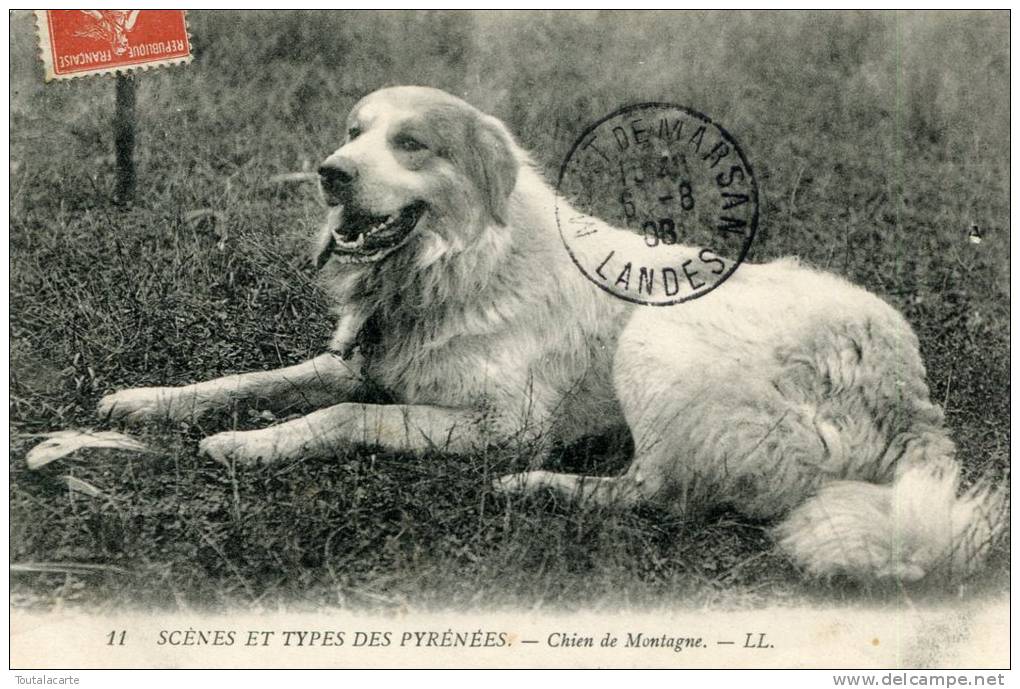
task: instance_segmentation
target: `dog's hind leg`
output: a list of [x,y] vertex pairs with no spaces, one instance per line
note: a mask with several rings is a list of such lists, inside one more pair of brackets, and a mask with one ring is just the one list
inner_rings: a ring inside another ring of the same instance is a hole
[[506,494],[531,495],[547,491],[586,507],[602,507],[624,509],[651,501],[661,487],[658,482],[646,480],[633,465],[625,474],[613,477],[598,477],[537,470],[508,475],[496,480],[492,485],[495,491]]
[[104,397],[98,405],[97,413],[102,419],[132,423],[161,419],[176,421],[195,418],[206,412],[227,407],[233,403],[243,401],[257,402],[268,408],[282,410],[299,406],[317,407],[351,398],[361,386],[360,362],[357,358],[347,361],[334,354],[325,354],[300,364],[280,369],[227,376],[204,382],[178,387],[152,387],[123,390]]

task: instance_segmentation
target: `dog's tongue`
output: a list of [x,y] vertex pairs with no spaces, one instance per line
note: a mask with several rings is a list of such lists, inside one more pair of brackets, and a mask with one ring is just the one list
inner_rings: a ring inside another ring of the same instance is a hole
[[329,259],[336,245],[334,234],[343,224],[343,206],[334,206],[329,209],[323,229],[320,233],[315,247],[314,262],[317,270],[322,268]]
[[344,217],[345,215],[344,206],[340,205],[336,206],[331,206],[328,210],[326,220],[326,225],[329,230],[334,233],[339,233],[344,224]]

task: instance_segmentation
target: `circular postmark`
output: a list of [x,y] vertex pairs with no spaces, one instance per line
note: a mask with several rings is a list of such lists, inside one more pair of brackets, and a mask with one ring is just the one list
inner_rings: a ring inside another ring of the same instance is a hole
[[619,109],[589,126],[573,145],[559,172],[556,200],[556,218],[561,237],[575,264],[590,281],[609,293],[627,301],[653,305],[678,304],[704,295],[725,282],[745,258],[755,235],[758,219],[758,191],[753,171],[733,136],[706,116],[687,107],[666,103],[641,103]]

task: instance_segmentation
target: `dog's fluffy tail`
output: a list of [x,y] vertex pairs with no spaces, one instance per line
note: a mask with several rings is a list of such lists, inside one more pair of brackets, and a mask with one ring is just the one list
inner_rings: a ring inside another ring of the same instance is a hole
[[980,569],[992,546],[1007,524],[1007,491],[1002,487],[993,487],[990,481],[982,481],[960,495],[959,466],[951,460],[912,466],[903,470],[891,485],[878,485],[856,481],[837,481],[826,484],[816,494],[790,513],[776,528],[779,545],[798,564],[811,574],[822,577],[845,575],[864,581],[887,579],[914,582],[923,578],[958,581]]

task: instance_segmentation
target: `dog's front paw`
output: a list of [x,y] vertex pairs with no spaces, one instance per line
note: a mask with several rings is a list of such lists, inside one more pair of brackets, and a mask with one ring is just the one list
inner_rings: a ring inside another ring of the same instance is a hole
[[112,421],[120,421],[130,424],[134,424],[154,419],[171,417],[173,392],[172,388],[149,387],[124,390],[106,396],[101,399],[97,407],[97,413],[100,418]]
[[202,440],[199,445],[199,453],[227,466],[231,464],[255,464],[261,462],[269,462],[276,459],[272,444],[265,442],[263,438],[263,431],[228,431],[213,435]]

